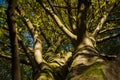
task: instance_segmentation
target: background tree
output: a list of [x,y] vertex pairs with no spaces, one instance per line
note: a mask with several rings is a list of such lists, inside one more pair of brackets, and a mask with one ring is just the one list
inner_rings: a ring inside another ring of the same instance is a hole
[[14,16],[15,14],[15,9],[17,5],[17,0],[10,0],[12,1],[8,1],[8,8],[6,12],[7,16],[7,21],[9,29],[10,42],[11,46],[12,60],[12,80],[21,80],[20,69],[20,61],[19,57],[18,44],[17,35],[15,23],[16,21]]
[[[118,65],[119,61],[119,34],[120,36],[119,29],[119,4],[120,0],[97,0],[99,1],[91,0],[29,0],[23,1],[25,0],[19,0],[18,5],[15,9],[15,16],[17,25],[16,27],[17,33],[17,37],[19,44],[19,49],[21,66],[22,72],[22,80],[31,78],[31,73],[34,80],[40,80],[44,79],[55,80],[62,80],[60,79],[73,80],[77,79],[80,80],[88,80],[86,79],[92,80],[96,79],[97,80],[120,80],[119,74],[119,70],[120,70]],[[1,26],[1,30],[0,32],[2,37],[1,39],[1,51],[0,55],[2,63],[6,59],[9,64],[8,60],[11,60],[10,54],[10,44],[8,38],[9,35],[8,30],[6,23],[6,19],[5,10],[7,8],[1,7],[1,12],[2,16],[0,21],[2,22]],[[5,72],[4,63],[1,67],[3,71],[1,72],[2,77],[5,76],[4,73],[10,75],[5,78],[7,79],[12,74]],[[3,45],[8,46],[3,48]],[[7,42],[3,42],[4,39]]]

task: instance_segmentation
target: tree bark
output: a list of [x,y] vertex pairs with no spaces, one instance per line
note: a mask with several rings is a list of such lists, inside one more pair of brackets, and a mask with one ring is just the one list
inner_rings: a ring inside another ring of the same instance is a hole
[[77,76],[80,76],[82,74],[82,70],[83,71],[89,66],[97,62],[103,62],[104,60],[103,59],[99,57],[98,53],[94,46],[94,41],[85,34],[85,36],[83,38],[82,42],[80,42],[80,43],[76,48],[76,50],[75,50],[71,59],[72,59],[71,62],[70,66],[69,67],[70,73],[68,75],[66,80],[83,80],[78,78],[81,78]]
[[10,4],[8,4],[8,8],[6,12],[7,16],[7,21],[9,29],[10,39],[11,48],[12,58],[12,80],[21,80],[20,69],[20,61],[19,57],[18,44],[17,36],[16,29],[16,25],[15,24],[16,22],[14,14],[15,16],[15,8],[17,5],[17,0],[12,0],[7,2]]

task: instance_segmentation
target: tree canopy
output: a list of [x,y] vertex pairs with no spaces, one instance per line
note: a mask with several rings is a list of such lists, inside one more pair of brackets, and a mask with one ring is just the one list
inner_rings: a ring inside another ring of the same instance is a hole
[[[120,61],[117,59],[120,54],[120,0],[5,0],[7,1],[1,0],[0,3],[0,61],[0,79],[4,80],[8,80],[13,79],[12,75],[17,78],[13,80],[15,80],[19,77],[12,74],[16,74],[15,69],[20,76],[19,80],[58,80],[72,80],[76,79],[81,80],[94,80],[92,79],[103,80],[108,79],[110,76],[107,71],[104,77],[104,71],[101,70],[103,68],[98,68],[104,64],[110,67],[110,66],[117,65]],[[113,57],[118,62],[114,63]],[[98,74],[97,78],[93,74]],[[120,79],[118,76],[115,80]],[[114,80],[114,76],[110,79]],[[85,76],[91,74],[87,77]],[[111,73],[111,75],[115,75]],[[110,57],[110,62],[109,60]],[[113,68],[116,69],[118,68]]]

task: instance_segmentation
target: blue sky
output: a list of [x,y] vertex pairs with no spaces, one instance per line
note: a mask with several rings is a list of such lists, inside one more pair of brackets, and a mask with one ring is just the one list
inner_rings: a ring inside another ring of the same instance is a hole
[[2,5],[5,1],[6,0],[0,0],[0,5]]
[[6,0],[0,0],[0,6],[7,8],[5,7],[7,7]]

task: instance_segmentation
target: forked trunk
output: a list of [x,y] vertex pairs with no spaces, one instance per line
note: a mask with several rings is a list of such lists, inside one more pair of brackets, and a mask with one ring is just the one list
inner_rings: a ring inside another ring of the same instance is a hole
[[107,56],[104,56],[104,57],[100,55],[97,51],[95,47],[95,42],[93,41],[96,41],[92,38],[85,36],[87,37],[84,37],[81,43],[76,47],[76,51],[73,54],[72,58],[71,62],[72,60],[69,70],[70,72],[68,74],[66,78],[66,80],[120,80],[120,76],[119,78],[120,73],[120,69],[119,65],[118,65],[120,61],[119,60],[119,55],[118,57],[114,57],[114,60],[112,57],[108,57],[110,60],[107,59]]
[[[80,76],[83,72],[84,71],[89,67],[87,66],[89,66],[95,63],[96,62],[103,62],[103,59],[99,58],[97,50],[95,48],[95,41],[91,36],[91,38],[87,36],[84,36],[83,40],[82,40],[78,46],[76,46],[76,50],[73,54],[72,60],[73,59],[72,63],[70,67],[70,72],[66,80],[79,80]],[[77,40],[76,42],[78,42]]]

